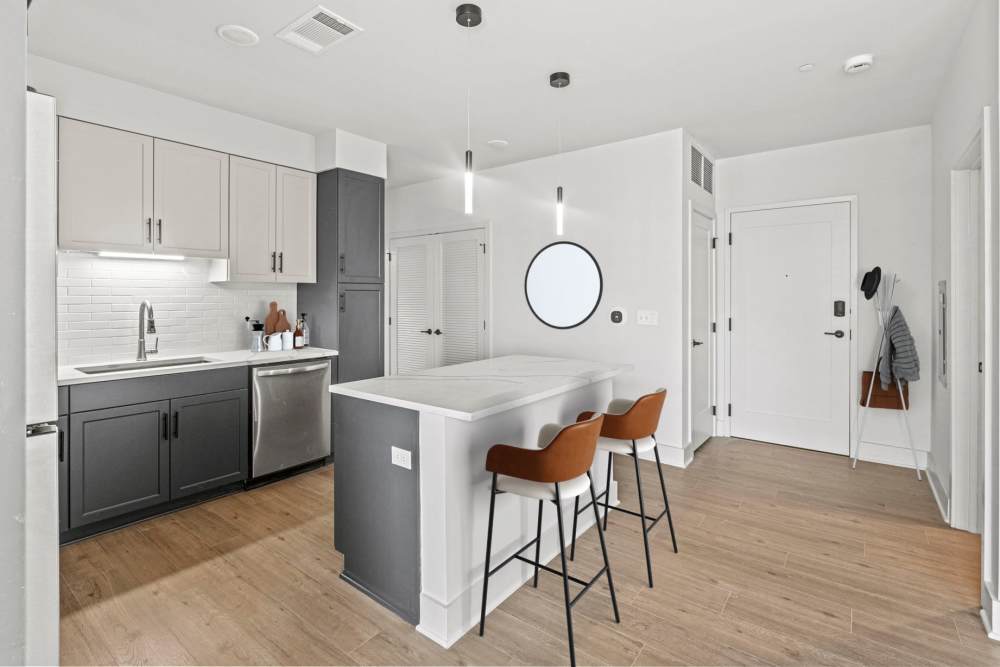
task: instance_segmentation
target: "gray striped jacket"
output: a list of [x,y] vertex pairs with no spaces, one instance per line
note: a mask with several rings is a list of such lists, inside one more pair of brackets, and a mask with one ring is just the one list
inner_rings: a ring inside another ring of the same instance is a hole
[[879,368],[880,379],[883,390],[887,390],[893,378],[906,382],[919,380],[919,361],[914,341],[906,321],[899,307],[894,307],[890,317],[886,332],[888,349],[884,349]]

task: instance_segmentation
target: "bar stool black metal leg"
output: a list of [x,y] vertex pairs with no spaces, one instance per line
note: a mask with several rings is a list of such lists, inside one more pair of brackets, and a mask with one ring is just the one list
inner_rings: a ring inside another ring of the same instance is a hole
[[536,535],[535,554],[534,561],[535,565],[534,568],[533,587],[538,588],[539,559],[540,557],[540,543],[542,523],[542,518],[544,502],[543,500],[538,500],[538,513]]
[[606,547],[604,533],[601,524],[601,519],[597,507],[597,500],[592,478],[589,470],[587,474],[590,484],[590,491],[595,518],[595,525],[598,533],[602,551],[613,609],[616,623],[620,623],[620,618],[612,576],[611,570]]
[[570,596],[566,554],[565,549],[563,520],[561,508],[561,498],[559,484],[555,483],[556,495],[556,507],[559,533],[558,537],[559,541],[566,614],[569,649],[570,664],[575,667],[575,651],[572,622],[571,600]]
[[[678,548],[671,516],[666,488],[659,455],[658,450],[658,446],[654,446],[654,451],[663,499],[673,546],[674,553],[678,553]],[[653,437],[655,441],[655,433]]]
[[577,536],[577,526],[579,511],[579,495],[574,500],[574,512],[571,543],[570,560],[575,561],[575,548]]
[[635,469],[637,486],[637,492],[639,501],[642,529],[642,534],[644,545],[649,586],[653,588],[653,580],[650,551],[648,536],[646,529],[646,514],[644,504],[638,453],[635,441],[633,439],[632,444],[632,455]]
[[608,461],[606,475],[606,482],[604,498],[604,512],[603,527],[606,532],[608,525],[609,504],[610,494],[610,486],[613,463],[613,452],[608,452]]
[[487,600],[488,582],[490,570],[490,560],[494,515],[497,481],[497,474],[493,473],[492,478],[487,540],[486,546],[483,587],[481,610],[481,617],[479,627],[479,635],[483,637],[485,620]]

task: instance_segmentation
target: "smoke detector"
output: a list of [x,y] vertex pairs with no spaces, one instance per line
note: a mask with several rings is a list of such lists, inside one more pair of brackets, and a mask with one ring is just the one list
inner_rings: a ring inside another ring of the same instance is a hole
[[256,45],[259,41],[259,36],[252,30],[242,25],[230,24],[218,26],[216,31],[218,36],[225,41],[236,46],[251,46]]
[[363,30],[362,28],[342,17],[321,6],[317,6],[295,20],[275,35],[280,39],[314,54],[318,54]]
[[863,72],[872,69],[874,62],[874,56],[871,54],[863,54],[852,57],[846,60],[844,64],[844,72],[848,74],[854,74]]

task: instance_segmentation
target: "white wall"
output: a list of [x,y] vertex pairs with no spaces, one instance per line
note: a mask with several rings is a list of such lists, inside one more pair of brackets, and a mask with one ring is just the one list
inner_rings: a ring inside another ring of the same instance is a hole
[[[934,200],[932,233],[933,259],[932,286],[942,279],[951,282],[950,242],[951,220],[950,173],[980,128],[984,106],[991,106],[996,117],[998,86],[997,44],[998,40],[998,13],[996,0],[981,0],[974,9],[939,95],[933,119],[933,196]],[[946,505],[951,493],[951,449],[950,390],[934,380],[933,441],[928,473],[933,475]],[[994,202],[999,193],[994,169]],[[994,155],[997,155],[996,136],[994,132]],[[994,205],[994,220],[998,210]]]
[[[718,210],[722,216],[727,208],[846,195],[858,195],[860,247],[859,259],[862,273],[875,265],[898,273],[902,281],[896,291],[896,300],[911,327],[921,362],[921,380],[911,385],[912,419],[916,448],[925,454],[931,447],[931,389],[934,379],[932,357],[931,258],[931,131],[929,125],[901,130],[726,159],[718,161]],[[875,410],[867,423],[862,459],[913,466],[898,412]],[[862,369],[869,367],[873,344],[877,344],[878,323],[872,304],[860,299],[860,346]]]
[[57,100],[57,112],[61,115],[291,167],[311,171],[316,169],[316,143],[314,135],[280,126],[72,66],[32,55],[28,57],[29,81],[38,91],[54,96]]
[[[682,211],[683,131],[668,132],[477,172],[474,217],[463,216],[462,171],[456,166],[454,177],[388,190],[386,215],[387,237],[423,230],[468,227],[487,222],[491,225],[493,355],[529,353],[632,364],[635,369],[619,378],[614,391],[623,396],[636,396],[664,385],[671,391],[657,435],[668,461],[681,463],[682,429],[682,362],[685,336],[682,329]],[[524,273],[535,252],[557,239],[554,233],[555,188],[559,183],[564,186],[566,233],[563,239],[580,243],[596,256],[604,277],[604,293],[599,309],[586,324],[571,330],[554,330],[536,320],[524,298]],[[659,327],[636,326],[636,309],[653,309],[659,311]],[[625,325],[611,324],[609,314],[613,307],[623,307],[629,315]]]
[[249,348],[250,339],[244,317],[264,320],[270,300],[277,301],[293,323],[296,316],[296,284],[214,284],[209,282],[210,260],[189,259],[181,262],[157,260],[102,258],[86,253],[60,253],[58,258],[57,297],[57,332],[59,365],[132,359],[136,355],[139,304],[149,298],[155,312],[160,354],[167,355],[217,352]]
[[25,493],[25,430],[24,346],[21,337],[24,330],[25,112],[25,3],[21,0],[4,0],[0,5],[0,109],[0,230],[3,240],[0,247],[0,324],[10,344],[0,346],[0,493],[0,664],[22,664],[25,658],[25,623],[24,616],[25,546],[23,521]]
[[316,171],[321,172],[336,168],[343,168],[376,176],[384,179],[387,178],[387,144],[339,129],[333,131],[318,135],[316,142]]

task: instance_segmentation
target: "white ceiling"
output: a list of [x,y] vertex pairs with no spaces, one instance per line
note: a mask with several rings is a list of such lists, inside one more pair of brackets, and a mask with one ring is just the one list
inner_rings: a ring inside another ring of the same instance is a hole
[[[278,40],[274,34],[318,2],[302,0],[34,0],[30,12],[30,52],[314,134],[337,127],[385,142],[390,145],[390,182],[395,185],[421,180],[461,167],[465,141],[465,91],[471,77],[473,148],[479,168],[555,153],[557,114],[562,113],[564,149],[578,148],[684,126],[721,157],[929,123],[939,87],[974,0],[648,0],[480,0],[485,23],[470,32],[454,22],[455,0],[322,0],[323,5],[366,29],[317,57]],[[216,38],[215,27],[225,23],[245,24],[262,36],[258,47],[233,47]],[[840,71],[845,57],[868,51],[876,54],[876,68],[851,78]],[[558,91],[548,87],[549,72],[568,70],[574,79],[570,88]],[[485,144],[494,137],[511,141],[502,151]],[[798,66],[809,61],[817,66],[810,74],[799,73]]]

